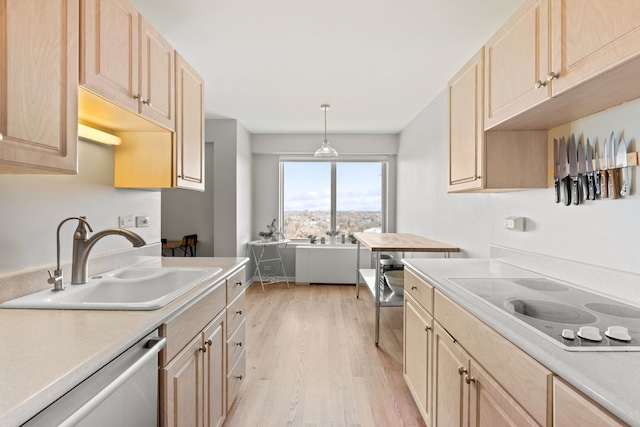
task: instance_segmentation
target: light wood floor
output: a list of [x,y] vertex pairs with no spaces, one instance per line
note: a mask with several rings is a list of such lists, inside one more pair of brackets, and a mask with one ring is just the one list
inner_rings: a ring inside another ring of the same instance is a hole
[[230,411],[224,426],[357,426],[368,427],[425,426],[402,377],[402,308],[381,308],[380,347],[374,345],[374,311],[373,300],[366,288],[361,288],[360,299],[355,299],[355,286],[327,285],[292,285],[288,290],[285,283],[265,284],[266,293],[262,292],[258,282],[247,290],[246,298],[247,374],[237,399]]

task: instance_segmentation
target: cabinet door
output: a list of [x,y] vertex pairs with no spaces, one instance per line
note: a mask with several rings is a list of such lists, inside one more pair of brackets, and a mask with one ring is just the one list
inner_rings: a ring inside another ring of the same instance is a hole
[[0,0],[0,173],[77,173],[77,141],[78,15],[79,7],[78,0],[59,0],[42,2],[37,0]]
[[465,378],[468,372],[470,362],[468,357],[445,330],[436,322],[434,324],[433,367],[434,371],[433,384],[433,401],[432,418],[434,427],[464,427],[468,426],[469,414],[468,408],[469,388],[465,383]]
[[224,311],[203,330],[204,338],[208,351],[204,353],[206,377],[205,382],[206,397],[205,402],[205,415],[206,413],[205,425],[212,427],[218,427],[222,425],[226,416],[225,392],[226,380],[226,367],[224,362],[225,344],[225,318],[226,314]]
[[426,424],[430,425],[431,403],[431,350],[433,319],[411,296],[405,293],[404,303],[403,374],[406,381]]
[[176,58],[176,94],[177,110],[175,139],[176,137],[176,159],[177,187],[204,191],[204,81],[192,67],[178,54]]
[[139,13],[127,0],[83,0],[81,10],[81,43],[80,84],[107,99],[138,113],[139,83]]
[[610,427],[620,427],[626,425],[613,416],[575,389],[557,377],[553,377],[553,427],[560,427],[587,426]]
[[168,365],[160,369],[163,394],[162,402],[163,406],[163,412],[161,416],[164,426],[191,426],[204,427],[204,412],[203,408],[204,396],[204,387],[203,352],[204,348],[202,334],[198,334]]
[[469,410],[470,418],[470,427],[528,427],[539,426],[505,390],[497,383],[480,367],[471,359],[469,374],[470,400]]
[[559,75],[552,85],[552,92],[554,96],[622,63],[638,56],[640,52],[640,3],[636,0],[611,0],[607,1],[595,0],[551,0],[551,28],[552,62],[550,70]]
[[449,83],[448,88],[449,107],[448,186],[448,191],[457,191],[479,189],[483,187],[484,145],[483,107],[484,97],[484,49],[481,49],[454,77]]
[[[550,92],[546,80],[549,71],[548,56],[549,49],[548,20],[548,0],[528,0],[485,45],[485,129],[488,129],[548,99]],[[540,82],[540,86],[536,87],[536,82]]]
[[140,113],[172,130],[175,128],[175,79],[174,75],[175,65],[175,49],[140,15]]

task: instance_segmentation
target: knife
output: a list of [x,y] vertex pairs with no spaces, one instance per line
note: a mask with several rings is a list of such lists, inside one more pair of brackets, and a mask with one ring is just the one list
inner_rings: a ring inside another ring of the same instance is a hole
[[569,162],[569,173],[571,180],[571,200],[575,205],[579,205],[581,200],[580,194],[578,170],[577,153],[577,149],[574,135],[572,134],[569,140],[568,158]]
[[555,203],[560,203],[560,186],[559,173],[560,175],[559,166],[559,162],[558,158],[559,154],[558,149],[558,140],[554,138],[553,143],[553,147],[554,151],[553,155],[554,163],[554,185]]
[[561,137],[559,145],[559,153],[558,157],[560,173],[560,179],[563,196],[564,205],[567,206],[571,203],[571,195],[570,191],[571,185],[571,181],[569,177],[569,173],[567,167],[567,150],[565,141],[565,137]]
[[627,144],[624,138],[621,137],[621,139],[617,149],[616,156],[616,167],[621,168],[622,184],[620,191],[620,196],[626,196],[630,193],[630,189],[631,181],[629,180],[628,173],[629,171],[627,167]]
[[608,187],[609,197],[617,200],[620,196],[619,192],[618,175],[615,163],[616,148],[614,132],[612,132],[610,136],[609,147],[609,154],[607,162],[608,166],[607,173],[608,171]]
[[587,187],[587,200],[596,200],[596,189],[595,185],[593,163],[591,146],[588,138],[587,137],[586,146],[586,165],[587,171],[586,175]]
[[585,149],[582,144],[582,138],[580,138],[577,144],[578,173],[579,185],[579,193],[580,200],[584,200],[588,198],[589,191],[587,175],[586,157],[586,153]]
[[608,175],[607,171],[608,167],[608,147],[609,145],[605,137],[604,144],[604,154],[603,158],[604,162],[604,169],[601,170],[601,194],[603,198],[609,198],[608,191]]
[[[601,173],[599,153],[597,149],[596,145],[594,142],[595,162],[595,173],[593,174],[594,178],[594,184],[595,194],[594,198],[601,195]],[[588,154],[588,159],[590,154]]]

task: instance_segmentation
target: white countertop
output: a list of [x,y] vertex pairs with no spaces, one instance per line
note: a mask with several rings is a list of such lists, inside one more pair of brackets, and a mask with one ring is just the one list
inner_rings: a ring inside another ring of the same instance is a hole
[[246,263],[248,258],[206,258],[158,257],[150,262],[155,266],[219,267],[223,270],[215,276],[219,278],[196,287],[159,310],[147,311],[50,310],[30,310],[0,309],[0,426],[17,426],[23,423],[166,321],[191,305],[200,295],[225,283],[221,280]]
[[543,277],[539,274],[490,259],[403,259],[407,267],[428,281],[440,291],[455,301],[475,316],[526,352],[550,370],[561,377],[595,401],[632,426],[640,426],[640,352],[574,352],[565,350],[522,324],[506,313],[489,304],[448,280],[450,278],[520,278]]

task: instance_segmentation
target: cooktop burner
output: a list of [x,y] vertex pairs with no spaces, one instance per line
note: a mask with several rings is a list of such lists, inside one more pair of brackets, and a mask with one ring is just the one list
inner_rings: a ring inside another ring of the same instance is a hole
[[449,280],[509,314],[517,320],[541,334],[567,350],[576,351],[640,351],[640,308],[576,287],[544,278],[507,278],[473,279],[449,279]]

